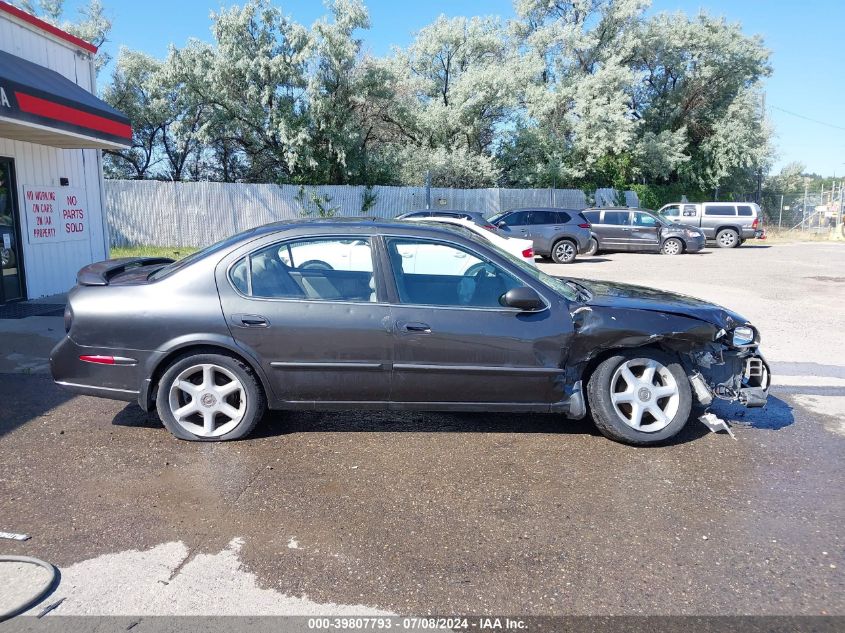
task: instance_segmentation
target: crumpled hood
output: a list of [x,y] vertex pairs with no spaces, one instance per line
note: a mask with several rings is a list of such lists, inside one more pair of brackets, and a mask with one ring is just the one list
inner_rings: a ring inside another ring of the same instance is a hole
[[687,316],[698,319],[728,330],[739,325],[749,323],[744,317],[723,307],[690,296],[634,285],[611,282],[577,279],[577,283],[587,287],[593,296],[586,304],[590,306],[643,310]]

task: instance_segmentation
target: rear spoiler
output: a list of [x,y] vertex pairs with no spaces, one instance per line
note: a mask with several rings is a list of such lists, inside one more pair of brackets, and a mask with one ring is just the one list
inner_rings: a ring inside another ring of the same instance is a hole
[[91,264],[81,269],[77,275],[77,284],[84,286],[103,286],[108,285],[110,279],[131,269],[146,266],[170,264],[176,261],[170,258],[154,257],[130,257],[103,261]]

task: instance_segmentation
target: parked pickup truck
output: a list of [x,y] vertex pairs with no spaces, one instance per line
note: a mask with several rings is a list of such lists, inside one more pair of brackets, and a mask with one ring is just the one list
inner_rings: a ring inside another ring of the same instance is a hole
[[700,227],[706,238],[715,242],[720,248],[735,248],[749,239],[762,237],[761,213],[759,205],[751,203],[702,202],[704,203],[675,203],[664,205],[658,212],[674,222]]

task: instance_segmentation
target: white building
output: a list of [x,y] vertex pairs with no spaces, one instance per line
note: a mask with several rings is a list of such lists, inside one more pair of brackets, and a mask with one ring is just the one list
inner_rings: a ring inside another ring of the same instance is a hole
[[97,48],[0,0],[0,225],[2,277],[0,304],[64,292],[73,286],[78,268],[108,256],[108,230],[105,222],[101,149],[127,147],[131,141],[131,129],[127,118],[97,98],[93,57]]

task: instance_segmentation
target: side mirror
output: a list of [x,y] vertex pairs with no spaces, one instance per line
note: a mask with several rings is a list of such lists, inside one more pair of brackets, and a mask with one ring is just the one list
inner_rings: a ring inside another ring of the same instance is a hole
[[503,229],[507,228],[507,224],[504,220],[500,220],[496,225],[499,229]]
[[522,286],[510,290],[500,298],[500,303],[504,306],[516,308],[522,311],[538,311],[546,306],[539,294],[533,289],[526,286]]

